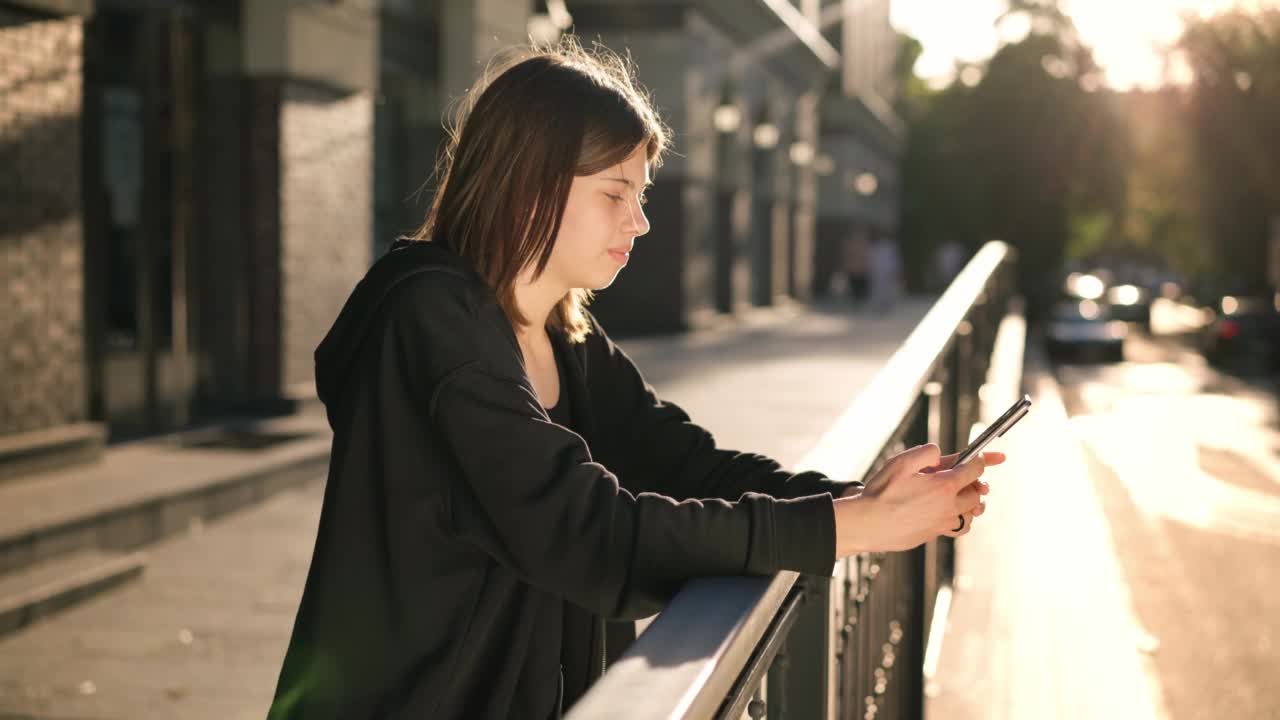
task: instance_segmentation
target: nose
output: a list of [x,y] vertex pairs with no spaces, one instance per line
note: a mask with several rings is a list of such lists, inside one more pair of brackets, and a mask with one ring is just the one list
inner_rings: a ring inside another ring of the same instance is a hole
[[648,233],[650,229],[650,224],[645,214],[642,206],[637,198],[632,201],[629,205],[629,209],[625,232],[636,237],[642,236]]

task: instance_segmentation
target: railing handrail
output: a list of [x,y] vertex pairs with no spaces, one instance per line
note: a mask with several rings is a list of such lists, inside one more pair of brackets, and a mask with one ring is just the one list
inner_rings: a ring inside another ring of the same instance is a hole
[[[799,577],[793,572],[782,572],[772,577],[702,578],[688,582],[620,659],[568,713],[571,720],[625,716],[629,718],[713,717],[737,680]],[[899,423],[910,412],[967,316],[1010,251],[1006,244],[992,240],[975,255],[868,386],[800,465],[820,469],[831,477],[851,479],[864,478],[893,438]]]
[[[869,472],[885,446],[890,442],[897,427],[895,420],[906,415],[935,373],[945,351],[958,333],[968,313],[983,293],[994,272],[1009,255],[1010,247],[1001,241],[990,241],[979,250],[888,361],[797,469],[819,469],[832,478],[862,478]],[[846,438],[858,438],[856,443],[848,443]]]
[[711,717],[729,692],[797,579],[796,572],[783,572],[771,577],[729,577],[701,578],[688,582],[618,661],[571,710],[568,718],[656,718]]

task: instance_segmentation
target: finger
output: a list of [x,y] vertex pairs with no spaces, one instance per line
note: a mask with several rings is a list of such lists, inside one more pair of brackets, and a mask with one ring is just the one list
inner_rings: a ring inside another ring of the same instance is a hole
[[920,472],[924,469],[938,464],[940,459],[940,449],[935,443],[928,443],[907,450],[894,457],[891,462],[900,466],[901,469],[909,473],[915,473]]
[[972,513],[981,502],[981,498],[978,492],[970,487],[967,487],[957,494],[953,508],[956,514]]
[[[961,453],[952,453],[941,457],[939,461],[936,465],[923,469],[919,472],[928,473],[935,473],[942,470],[952,469]],[[999,465],[1006,461],[1007,457],[1003,452],[991,451],[989,452],[984,452],[980,454],[983,459],[986,466]]]
[[980,479],[973,482],[970,486],[974,489],[981,495],[987,495],[990,491],[990,485],[985,481]]
[[963,513],[959,516],[964,518],[962,526],[957,517],[952,517],[949,524],[941,534],[949,536],[954,538],[962,536],[968,533],[972,526],[973,516],[968,513]]
[[942,456],[936,464],[923,470],[927,472],[934,472],[942,470],[950,469],[955,465],[955,461],[959,458],[960,453],[953,453]]
[[980,500],[975,508],[972,513],[974,517],[980,516],[985,513],[986,506],[985,502]]
[[940,479],[947,481],[953,491],[958,492],[978,479],[985,469],[985,463],[982,456],[978,456],[958,467],[936,473]]

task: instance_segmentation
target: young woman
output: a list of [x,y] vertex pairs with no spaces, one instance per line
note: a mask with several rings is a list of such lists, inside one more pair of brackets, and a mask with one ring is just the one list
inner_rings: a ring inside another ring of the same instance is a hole
[[469,109],[451,136],[434,202],[423,227],[376,262],[355,290],[316,353],[316,385],[334,432],[332,458],[313,560],[271,713],[272,718],[557,718],[633,639],[631,620],[657,613],[687,579],[700,576],[774,573],[783,570],[830,574],[836,559],[856,552],[912,548],[939,534],[962,535],[982,509],[982,460],[948,471],[935,446],[918,447],[894,458],[868,485],[838,482],[813,472],[790,474],[765,457],[723,450],[677,407],[660,399],[585,308],[593,290],[609,287],[648,228],[643,193],[669,142],[668,132],[620,59],[569,45],[530,52],[472,92]]

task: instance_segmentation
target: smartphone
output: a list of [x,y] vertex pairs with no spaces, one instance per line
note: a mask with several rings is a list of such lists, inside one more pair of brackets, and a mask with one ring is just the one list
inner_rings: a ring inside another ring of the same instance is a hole
[[974,457],[988,444],[997,437],[1001,436],[1027,413],[1031,405],[1031,399],[1026,394],[1009,408],[966,447],[958,457],[953,467],[958,467]]

